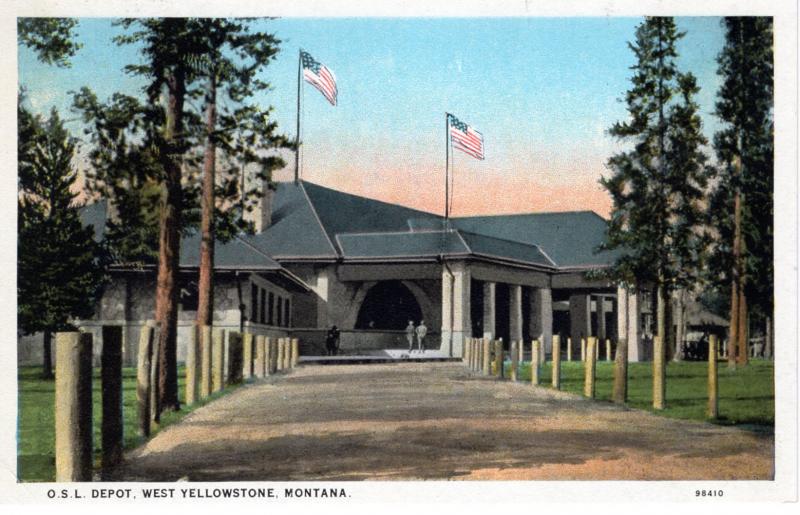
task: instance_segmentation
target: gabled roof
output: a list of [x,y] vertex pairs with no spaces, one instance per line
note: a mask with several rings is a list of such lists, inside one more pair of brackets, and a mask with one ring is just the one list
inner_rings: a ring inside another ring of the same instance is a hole
[[540,213],[487,216],[460,217],[453,219],[453,225],[461,230],[495,236],[495,237],[538,246],[554,264],[561,268],[603,266],[611,264],[617,256],[616,252],[596,252],[597,247],[605,240],[606,221],[593,211],[576,211],[574,212]]

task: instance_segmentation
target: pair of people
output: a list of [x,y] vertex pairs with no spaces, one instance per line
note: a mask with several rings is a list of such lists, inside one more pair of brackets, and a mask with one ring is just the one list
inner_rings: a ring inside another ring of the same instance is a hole
[[419,325],[415,327],[413,321],[409,319],[408,325],[405,330],[407,339],[409,346],[409,352],[413,352],[414,337],[416,336],[418,344],[418,352],[424,352],[424,339],[427,333],[427,328],[423,320],[420,321]]

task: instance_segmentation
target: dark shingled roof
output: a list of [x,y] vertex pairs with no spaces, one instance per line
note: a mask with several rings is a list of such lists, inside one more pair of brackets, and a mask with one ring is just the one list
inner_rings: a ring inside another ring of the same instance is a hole
[[606,221],[593,211],[578,211],[576,212],[544,213],[464,217],[453,219],[453,225],[461,230],[494,236],[498,238],[536,245],[559,267],[586,267],[607,265],[613,262],[617,252],[596,252],[597,247],[605,240]]
[[463,253],[463,243],[467,246],[467,253],[549,267],[568,268],[572,267],[585,268],[609,265],[617,254],[611,252],[595,253],[596,248],[604,241],[606,221],[592,211],[465,217],[451,219],[450,225],[460,236],[461,244],[451,236],[445,249],[440,245],[444,219],[439,215],[342,192],[305,181],[298,183],[279,183],[273,202],[273,225],[263,233],[252,237],[253,244],[276,259],[357,258],[394,258]]

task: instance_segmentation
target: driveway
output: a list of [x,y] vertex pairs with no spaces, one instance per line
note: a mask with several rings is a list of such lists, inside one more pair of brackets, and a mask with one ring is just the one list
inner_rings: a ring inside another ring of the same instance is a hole
[[248,385],[192,413],[126,456],[126,462],[114,479],[137,481],[332,480],[487,479],[697,480],[704,479],[772,479],[774,437],[700,422],[673,420],[600,402],[591,402],[571,394],[475,376],[458,363],[405,363],[401,364],[307,366]]

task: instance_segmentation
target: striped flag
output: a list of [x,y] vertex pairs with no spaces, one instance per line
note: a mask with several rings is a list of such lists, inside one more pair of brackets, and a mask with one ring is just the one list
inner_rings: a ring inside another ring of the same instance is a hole
[[301,50],[300,55],[302,65],[304,80],[318,89],[332,105],[336,106],[338,93],[335,76],[331,70],[317,61],[308,53]]
[[472,127],[461,121],[451,114],[448,114],[448,120],[450,136],[453,147],[462,151],[480,160],[484,160],[484,148],[483,135]]

